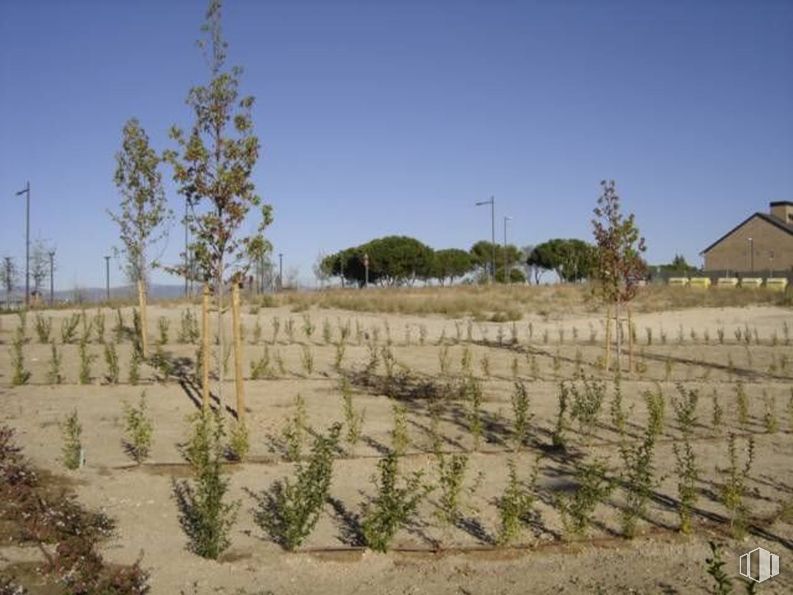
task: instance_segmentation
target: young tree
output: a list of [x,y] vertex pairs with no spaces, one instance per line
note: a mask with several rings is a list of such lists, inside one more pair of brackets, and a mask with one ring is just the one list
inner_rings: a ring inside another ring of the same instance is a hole
[[[617,328],[616,337],[618,371],[621,364],[621,341],[620,324],[621,306],[630,302],[637,292],[639,281],[646,277],[647,266],[641,255],[646,249],[645,240],[640,234],[633,214],[624,217],[620,207],[620,201],[614,181],[601,181],[602,194],[598,199],[597,206],[594,210],[593,231],[597,246],[595,271],[599,293],[609,308],[614,305]],[[609,344],[606,348],[606,366],[608,367]],[[607,338],[610,313],[607,313]],[[628,308],[628,323],[630,327],[630,312]]]
[[[204,280],[213,284],[217,301],[217,319],[219,343],[218,371],[219,391],[222,398],[224,341],[222,329],[224,284],[230,277],[237,279],[246,273],[251,263],[260,260],[271,248],[262,233],[272,220],[272,206],[262,203],[252,180],[252,172],[258,158],[260,147],[258,137],[254,134],[251,111],[254,101],[252,96],[240,97],[239,82],[242,71],[239,67],[226,68],[227,43],[223,38],[221,24],[221,0],[210,0],[202,32],[207,36],[198,43],[205,52],[210,68],[210,79],[207,85],[192,87],[186,101],[194,113],[194,121],[188,133],[175,125],[169,134],[179,149],[165,151],[164,159],[172,165],[174,180],[195,214],[189,220],[193,241],[190,247]],[[260,210],[260,219],[252,235],[240,237],[238,232],[253,207]]]
[[40,296],[43,288],[44,282],[49,279],[50,273],[49,248],[41,239],[34,241],[30,255],[30,272],[33,283],[33,289],[36,294]]
[[122,136],[122,149],[116,155],[117,168],[113,177],[122,197],[119,214],[109,212],[111,219],[119,225],[119,236],[123,244],[120,251],[124,256],[126,277],[138,287],[141,317],[141,340],[144,358],[147,354],[146,325],[146,300],[149,267],[158,264],[148,260],[147,250],[167,234],[166,222],[172,217],[166,201],[159,169],[160,160],[157,154],[150,146],[147,134],[136,119],[132,118],[124,124]]
[[438,250],[434,252],[430,269],[431,273],[431,277],[437,279],[442,286],[447,282],[451,285],[456,278],[463,277],[474,269],[474,264],[470,254],[462,249],[451,248],[447,249]]
[[0,269],[0,281],[6,294],[6,302],[9,303],[10,296],[18,282],[19,275],[18,270],[12,257],[4,257],[2,269]]

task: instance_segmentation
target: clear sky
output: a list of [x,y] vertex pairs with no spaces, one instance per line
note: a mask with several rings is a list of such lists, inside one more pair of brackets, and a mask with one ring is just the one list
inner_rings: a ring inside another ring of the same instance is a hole
[[[508,241],[524,246],[555,237],[591,238],[590,219],[602,178],[615,178],[626,209],[635,212],[653,263],[667,262],[678,252],[700,265],[699,251],[752,212],[766,211],[770,200],[793,199],[793,0],[577,1],[283,1],[226,0],[223,27],[229,43],[229,63],[243,65],[242,92],[256,96],[254,122],[264,150],[254,175],[259,192],[274,205],[275,223],[268,232],[277,252],[309,282],[315,256],[387,234],[409,234],[436,248],[469,246],[490,236],[489,210],[472,205],[495,194],[498,240],[502,238],[502,216],[511,215]],[[24,259],[24,201],[13,194],[32,181],[31,236],[47,239],[57,247],[57,287],[100,286],[104,284],[104,260],[118,236],[105,211],[119,202],[112,178],[124,121],[137,116],[159,151],[171,145],[166,135],[170,124],[191,124],[184,101],[189,87],[208,78],[202,55],[195,45],[206,6],[204,0],[0,0],[0,255]],[[182,234],[176,227],[162,259],[176,261]],[[182,201],[169,183],[167,197],[178,212]]]

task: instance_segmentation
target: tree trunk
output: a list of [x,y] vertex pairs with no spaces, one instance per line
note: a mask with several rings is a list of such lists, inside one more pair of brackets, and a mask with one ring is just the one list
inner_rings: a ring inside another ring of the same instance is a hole
[[209,318],[210,292],[208,284],[205,284],[203,289],[202,312],[202,351],[201,355],[202,361],[202,400],[203,408],[206,412],[209,406],[210,393],[209,388],[209,375],[210,331]]
[[142,279],[138,279],[138,291],[140,315],[141,331],[141,347],[143,359],[146,360],[148,356],[147,319],[146,312],[146,288],[145,283]]
[[218,397],[220,406],[223,407],[223,386],[225,378],[224,375],[224,349],[225,345],[223,327],[224,286],[223,279],[223,256],[221,255],[219,262],[218,274],[216,276],[217,316],[218,346],[218,350],[219,354],[217,362],[218,390]]
[[628,342],[629,372],[634,372],[633,347],[633,331],[631,317],[631,310],[629,304],[626,304],[627,327],[628,329]]
[[611,307],[607,305],[607,310],[605,320],[605,351],[604,368],[607,372],[609,369],[610,360],[611,326]]
[[232,315],[235,369],[235,385],[237,418],[240,423],[244,422],[245,409],[243,367],[242,356],[242,339],[240,331],[240,302],[239,285],[235,282],[232,288]]
[[615,308],[615,315],[616,349],[617,353],[616,358],[617,369],[618,373],[621,373],[622,337],[621,303],[620,299],[618,297]]

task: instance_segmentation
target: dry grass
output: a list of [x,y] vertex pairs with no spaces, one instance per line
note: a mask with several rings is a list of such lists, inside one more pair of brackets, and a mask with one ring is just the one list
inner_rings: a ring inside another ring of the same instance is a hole
[[[313,306],[363,312],[418,315],[436,314],[451,317],[470,316],[478,320],[491,320],[499,322],[519,320],[529,313],[545,317],[558,314],[585,314],[598,311],[602,306],[595,296],[591,285],[544,285],[540,286],[474,286],[387,288],[371,288],[365,291],[354,289],[336,289],[312,292],[288,292],[265,297],[260,303],[265,306],[291,306],[294,311],[301,311]],[[721,290],[717,289],[701,290],[663,286],[650,286],[641,290],[634,303],[634,309],[639,312],[663,311],[694,307],[715,307],[746,306],[754,304],[791,305],[791,290],[784,294],[762,290],[739,289]]]

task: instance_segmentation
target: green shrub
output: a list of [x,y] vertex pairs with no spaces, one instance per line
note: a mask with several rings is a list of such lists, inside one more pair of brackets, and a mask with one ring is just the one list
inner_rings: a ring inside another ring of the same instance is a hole
[[79,345],[79,356],[80,360],[79,375],[79,380],[80,384],[89,384],[91,380],[91,366],[96,357],[95,355],[88,352],[88,344],[86,338],[81,338]]
[[211,559],[217,559],[230,545],[230,531],[236,519],[239,502],[225,502],[229,484],[222,474],[224,447],[224,431],[222,421],[219,414],[209,411],[202,411],[193,418],[192,432],[184,451],[186,459],[191,465],[193,472],[193,480],[173,481],[173,490],[179,512],[179,523],[189,539],[189,549],[200,556]]
[[132,459],[139,464],[148,458],[151,446],[153,433],[153,420],[147,416],[146,394],[144,390],[141,394],[137,407],[131,405],[127,403],[124,404],[124,415],[125,435],[124,446],[126,451]]
[[226,458],[232,461],[239,462],[244,461],[250,449],[250,442],[248,429],[244,421],[239,420],[235,420],[229,433],[229,439],[226,451]]
[[185,344],[194,343],[200,338],[200,334],[199,330],[197,317],[190,308],[188,308],[182,311],[180,319],[180,329],[178,337],[178,341]]
[[271,369],[269,348],[265,344],[261,357],[257,360],[250,361],[251,377],[252,380],[257,380],[271,377],[273,373]]
[[607,468],[604,461],[595,461],[591,463],[579,463],[575,469],[576,489],[572,494],[558,497],[557,502],[566,534],[579,537],[585,536],[596,508],[608,498],[614,488],[614,484],[607,476]]
[[729,514],[731,530],[735,538],[740,539],[745,535],[748,513],[745,501],[746,491],[746,484],[754,457],[754,439],[750,436],[747,442],[746,457],[743,467],[739,465],[736,443],[736,437],[734,433],[730,433],[728,439],[728,468],[721,470],[724,481],[721,492],[722,502]]
[[305,373],[308,377],[313,373],[314,367],[314,357],[310,345],[302,345],[301,358],[301,362]]
[[566,432],[568,428],[568,422],[566,415],[569,404],[569,391],[568,384],[563,381],[559,383],[558,406],[555,427],[552,436],[552,444],[555,448],[566,449],[567,441]]
[[48,384],[61,384],[63,380],[61,373],[61,356],[54,339],[50,345],[51,349],[51,355],[49,363],[49,369],[47,377]]
[[305,402],[299,393],[295,399],[295,412],[293,416],[288,419],[282,431],[282,435],[285,441],[287,458],[291,461],[298,461],[301,457],[307,426],[307,416]]
[[697,422],[696,411],[699,395],[697,390],[687,390],[679,383],[677,389],[679,396],[672,400],[677,422],[681,433],[681,438],[673,443],[673,450],[675,458],[675,471],[677,476],[678,496],[679,502],[678,511],[680,519],[680,531],[687,534],[691,532],[692,510],[697,500],[698,494],[696,486],[699,476],[699,471],[692,443],[693,431]]
[[40,313],[36,313],[35,318],[35,328],[39,344],[46,344],[49,342],[52,326],[52,317],[44,318]]
[[380,474],[379,482],[373,478],[377,491],[375,498],[366,505],[362,527],[363,538],[367,546],[375,551],[386,552],[397,531],[412,520],[422,499],[431,491],[431,487],[422,484],[422,471],[417,471],[401,481],[398,465],[399,457],[392,451],[377,463]]
[[137,349],[133,349],[131,355],[129,372],[128,377],[128,383],[134,386],[138,384],[140,379],[141,352]]
[[743,383],[739,381],[735,386],[736,400],[736,410],[739,424],[744,427],[748,425],[749,417],[749,408],[747,395]]
[[345,420],[346,434],[346,440],[350,446],[355,446],[360,439],[361,435],[362,427],[365,415],[365,411],[358,412],[354,410],[352,399],[352,391],[348,380],[344,378],[341,383],[341,388],[343,403],[343,412]]
[[104,343],[105,327],[106,329],[105,320],[105,316],[99,308],[93,318],[92,322],[95,329],[96,341],[98,343]]
[[530,399],[524,383],[520,382],[516,382],[511,397],[511,401],[514,419],[513,426],[513,438],[516,450],[520,450],[527,442],[529,435],[529,425],[533,417],[529,412]]
[[497,542],[502,545],[506,545],[515,539],[519,534],[521,525],[526,524],[530,521],[535,499],[533,493],[536,483],[538,468],[535,464],[528,485],[524,485],[518,478],[514,459],[510,458],[508,462],[508,483],[499,501],[500,527]]
[[104,356],[107,368],[107,375],[106,377],[109,383],[116,384],[119,382],[119,376],[120,372],[119,367],[119,360],[115,344],[114,342],[105,343],[104,352]]
[[462,390],[464,400],[466,404],[466,415],[469,431],[473,438],[473,450],[477,451],[480,447],[483,429],[482,410],[482,402],[483,396],[481,386],[471,375],[463,380]]
[[307,464],[298,463],[295,470],[295,481],[288,479],[276,481],[271,488],[256,496],[258,506],[254,513],[254,521],[275,541],[290,551],[300,546],[311,533],[319,519],[323,507],[328,497],[331,485],[334,453],[337,449],[341,424],[333,424],[326,436],[316,435]]
[[12,386],[17,386],[27,384],[31,377],[31,373],[25,369],[24,352],[24,346],[25,340],[24,331],[20,325],[16,330],[12,344],[11,355],[11,364],[13,369],[12,382]]
[[77,328],[80,322],[80,315],[77,313],[72,313],[69,317],[62,320],[61,325],[61,335],[62,343],[67,344],[75,342]]
[[[437,451],[436,456],[438,467],[438,485],[440,490],[439,501],[438,518],[445,524],[452,525],[458,522],[462,516],[465,478],[470,456],[462,453],[449,455],[445,455]],[[475,487],[469,491],[474,492]]]
[[571,419],[578,420],[579,432],[584,436],[591,437],[606,394],[605,383],[592,378],[583,377],[580,386],[574,382],[570,384],[570,394],[572,398],[572,404],[570,414]]
[[66,420],[60,425],[64,443],[62,448],[63,460],[64,465],[67,469],[74,470],[80,468],[83,464],[84,459],[83,450],[81,442],[82,427],[78,417],[77,411],[73,409],[73,412],[67,416]]

